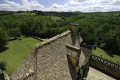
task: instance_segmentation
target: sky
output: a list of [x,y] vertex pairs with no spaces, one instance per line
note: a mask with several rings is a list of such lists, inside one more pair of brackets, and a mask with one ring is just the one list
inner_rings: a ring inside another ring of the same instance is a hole
[[72,11],[88,12],[103,12],[116,11],[120,11],[120,0],[0,0],[0,10],[13,11],[20,11],[18,10],[27,11],[33,10],[48,11],[65,11],[63,12]]

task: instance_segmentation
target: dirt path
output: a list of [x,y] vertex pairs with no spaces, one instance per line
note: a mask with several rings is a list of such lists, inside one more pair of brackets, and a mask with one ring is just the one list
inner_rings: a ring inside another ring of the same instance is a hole
[[95,69],[91,67],[90,66],[87,78],[87,80],[117,80],[113,78]]

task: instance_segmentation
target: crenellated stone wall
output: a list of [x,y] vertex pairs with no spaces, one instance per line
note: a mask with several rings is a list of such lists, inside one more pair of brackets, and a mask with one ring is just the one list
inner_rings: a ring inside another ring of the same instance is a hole
[[109,61],[97,56],[93,55],[91,55],[90,60],[89,62],[91,66],[96,67],[99,69],[104,71],[112,75],[113,76],[118,77],[116,78],[120,78],[120,65],[114,63]]
[[80,68],[84,63],[85,65],[85,61],[87,58],[83,52],[80,47],[80,43],[82,42],[82,39],[79,34],[78,31],[77,26],[79,25],[71,24],[70,25],[70,30],[62,33],[58,35],[40,43],[39,43],[36,45],[34,50],[27,58],[19,67],[11,76],[12,80],[76,80],[78,76],[77,74]]

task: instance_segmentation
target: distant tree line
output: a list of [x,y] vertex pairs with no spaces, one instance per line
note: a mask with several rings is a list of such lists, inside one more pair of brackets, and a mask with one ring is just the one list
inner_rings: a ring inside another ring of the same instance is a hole
[[[39,15],[35,12],[27,12],[23,11],[19,11],[17,12],[13,12],[12,14],[8,12],[9,13],[7,15],[1,16],[0,17],[0,47],[2,47],[7,43],[8,39],[12,37],[13,38],[19,38],[23,35],[31,36],[44,37],[51,37],[56,35],[67,30],[68,29],[68,25],[69,23],[77,20],[78,19],[79,19],[77,15],[72,16],[68,17],[60,16],[62,17],[58,16],[58,17],[62,18],[58,20],[53,20],[52,17],[54,18],[55,16],[54,14],[52,15],[48,13],[46,14],[48,15]],[[28,14],[30,13],[34,13],[37,15],[30,15]],[[25,15],[24,15],[20,13],[24,13],[29,15]],[[6,14],[7,12],[2,12],[2,14],[4,13]]]
[[80,27],[79,25],[79,30],[81,34],[81,35],[83,38],[85,43],[90,44],[97,45],[97,46],[106,50],[112,53],[120,54],[120,17],[119,15],[120,13],[116,12],[111,12],[107,13],[88,13],[84,14],[83,13],[84,17],[85,18],[77,20],[76,23],[79,23]]
[[[99,13],[101,12],[93,13],[81,13],[77,12],[73,13],[68,12],[64,13],[60,12],[61,13],[53,12],[45,12],[39,11],[33,10],[35,11],[29,11],[25,12],[25,11],[12,12],[8,12],[9,14],[3,16],[0,16],[0,47],[3,47],[7,42],[10,37],[18,38],[22,36],[20,35],[25,35],[41,37],[51,37],[56,35],[67,30],[68,28],[69,23],[73,22],[79,24],[79,30],[81,35],[84,40],[84,42],[88,44],[97,45],[97,46],[113,53],[120,54],[120,12],[113,12]],[[15,15],[13,14],[18,14],[20,13],[34,13],[37,15]],[[58,20],[54,20],[51,18],[55,16],[57,16],[61,18],[61,19]],[[1,14],[3,15],[3,13]]]
[[70,17],[71,16],[80,14],[80,12],[53,12],[55,11],[46,12],[34,10],[33,12],[34,12],[38,15],[47,15],[52,16],[50,15],[55,16],[59,16]]

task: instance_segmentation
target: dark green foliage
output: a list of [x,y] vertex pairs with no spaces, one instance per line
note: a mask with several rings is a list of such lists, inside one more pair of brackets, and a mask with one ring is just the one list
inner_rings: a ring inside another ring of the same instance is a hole
[[10,28],[8,31],[9,38],[10,37],[15,37],[13,38],[21,37],[21,35],[22,35],[20,30],[17,28]]
[[0,11],[0,16],[9,15],[14,14],[14,12],[10,11]]
[[79,69],[77,75],[78,75],[76,80],[83,80],[83,70],[81,69]]
[[[14,12],[0,11],[1,16],[0,17],[0,47],[5,47],[3,46],[7,43],[8,39],[8,35],[10,39],[11,38],[17,38],[21,37],[21,35],[35,36],[40,37],[48,37],[46,38],[54,36],[67,30],[69,23],[70,23],[78,19],[76,16],[66,17],[64,17],[60,15],[58,14],[62,14],[60,13],[54,13],[54,12],[52,13],[37,11],[30,12],[29,10],[28,12],[22,11]],[[32,13],[41,14],[39,15],[30,15],[28,14]],[[56,14],[60,16],[57,16],[59,19],[56,18]],[[56,20],[54,19],[58,19]],[[75,19],[72,19],[73,18]]]
[[89,14],[87,13],[82,15],[84,15],[84,18],[80,19],[77,21],[75,22],[80,24],[79,29],[80,32],[82,37],[83,38],[85,43],[93,45],[97,45],[97,46],[107,50],[113,53],[118,53],[116,54],[120,53],[120,36],[119,38],[120,32],[120,17],[115,15],[116,14],[118,13],[89,13]]
[[4,71],[5,69],[6,71],[6,62],[1,61],[0,64],[0,69]]
[[[65,26],[74,21],[79,19],[79,17],[77,15],[69,17],[63,17],[57,20],[53,20],[55,19],[55,15],[60,15],[56,13],[53,13],[53,16],[52,13],[49,13],[46,12],[47,15],[46,16],[45,14],[41,16],[42,15],[25,15],[26,14],[28,14],[28,12],[24,12],[20,11],[16,13],[14,14],[16,15],[11,15],[1,16],[0,24],[4,26],[4,28],[8,34],[10,38],[11,37],[17,37],[19,36],[20,38],[22,32],[22,35],[38,36],[43,37],[51,37],[56,35],[68,29]],[[43,12],[39,11],[34,11],[35,13],[39,12],[39,14],[43,14]],[[23,14],[19,14],[21,13],[25,13],[24,14],[23,16]],[[48,14],[50,15],[49,17]]]
[[4,30],[0,28],[0,48],[3,48],[8,41],[8,35],[7,34],[5,30],[4,32]]
[[56,16],[63,17],[61,16],[68,17],[75,15],[78,15],[80,13],[78,12],[53,12],[55,11],[47,12],[37,11],[33,11],[38,15],[47,16]]
[[[11,13],[8,15],[0,16],[0,24],[3,31],[4,29],[6,37],[8,32],[9,37],[15,37],[13,38],[19,37],[22,35],[36,36],[39,37],[51,37],[56,35],[67,30],[68,28],[69,23],[74,22],[79,24],[79,31],[81,35],[84,40],[83,41],[88,44],[95,45],[102,48],[114,53],[120,53],[120,21],[119,12],[99,13],[90,13],[68,12],[63,13],[61,12],[45,12],[39,11],[33,10],[35,11],[30,11],[24,12],[26,11],[20,11],[16,13],[15,12]],[[30,14],[34,14],[35,15],[30,15]],[[3,44],[5,45],[6,42]],[[65,16],[70,16],[68,17]],[[57,19],[56,17],[57,15]],[[4,39],[6,40],[6,38]]]

